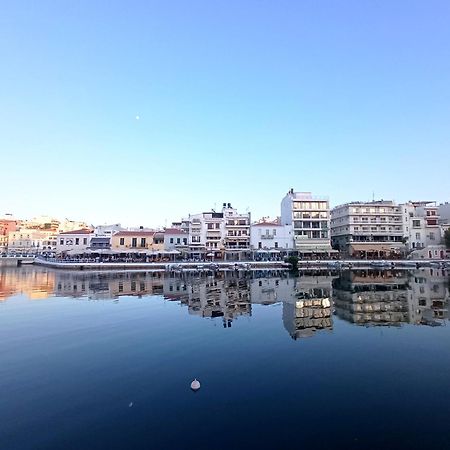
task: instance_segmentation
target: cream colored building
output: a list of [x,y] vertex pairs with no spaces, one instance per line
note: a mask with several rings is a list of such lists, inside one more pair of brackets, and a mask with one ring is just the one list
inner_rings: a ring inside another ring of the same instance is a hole
[[56,252],[56,233],[51,230],[45,230],[22,228],[18,230],[9,232],[7,245],[8,252],[16,254],[31,254],[35,255],[47,252]]
[[[141,230],[136,231],[120,231],[112,236],[111,242],[112,240],[111,250],[116,253],[149,253],[155,251],[154,240],[155,231]],[[161,249],[164,249],[164,238],[162,238]]]

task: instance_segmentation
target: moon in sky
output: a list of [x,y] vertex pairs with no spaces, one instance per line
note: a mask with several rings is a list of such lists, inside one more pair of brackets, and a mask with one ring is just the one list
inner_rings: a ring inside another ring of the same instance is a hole
[[135,120],[137,120],[141,119],[140,118],[139,114],[138,116],[137,114],[135,118],[137,119]]

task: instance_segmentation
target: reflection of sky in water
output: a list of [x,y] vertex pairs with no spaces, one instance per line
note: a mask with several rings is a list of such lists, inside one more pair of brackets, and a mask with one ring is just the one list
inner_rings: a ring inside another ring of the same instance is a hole
[[[448,311],[448,274],[431,268],[412,273],[361,271],[330,276],[326,273],[311,273],[295,278],[275,273],[263,278],[225,274],[217,278],[206,276],[169,276],[134,273],[118,274],[45,271],[35,267],[1,271],[0,338],[1,448],[295,448],[300,441],[303,448],[344,448],[448,448],[446,429],[449,419],[450,327],[415,326],[411,324],[445,325]],[[203,383],[198,395],[189,391],[189,384],[195,376]]]

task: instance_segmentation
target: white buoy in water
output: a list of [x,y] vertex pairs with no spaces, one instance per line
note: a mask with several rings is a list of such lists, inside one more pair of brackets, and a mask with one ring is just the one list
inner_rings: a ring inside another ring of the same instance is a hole
[[193,391],[196,391],[200,389],[200,382],[196,379],[194,379],[191,384],[190,387]]

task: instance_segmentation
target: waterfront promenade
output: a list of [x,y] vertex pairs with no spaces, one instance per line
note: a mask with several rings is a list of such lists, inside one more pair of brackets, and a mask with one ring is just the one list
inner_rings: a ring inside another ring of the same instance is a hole
[[[58,269],[75,270],[121,270],[172,271],[198,271],[211,270],[215,271],[232,270],[289,270],[292,268],[291,264],[281,261],[255,261],[227,262],[220,261],[216,262],[168,262],[164,263],[144,262],[108,262],[94,261],[90,262],[68,261],[52,260],[36,258],[34,264]],[[319,269],[323,269],[342,270],[356,268],[389,269],[412,269],[424,267],[446,268],[450,267],[450,260],[367,260],[298,260],[298,270]]]

